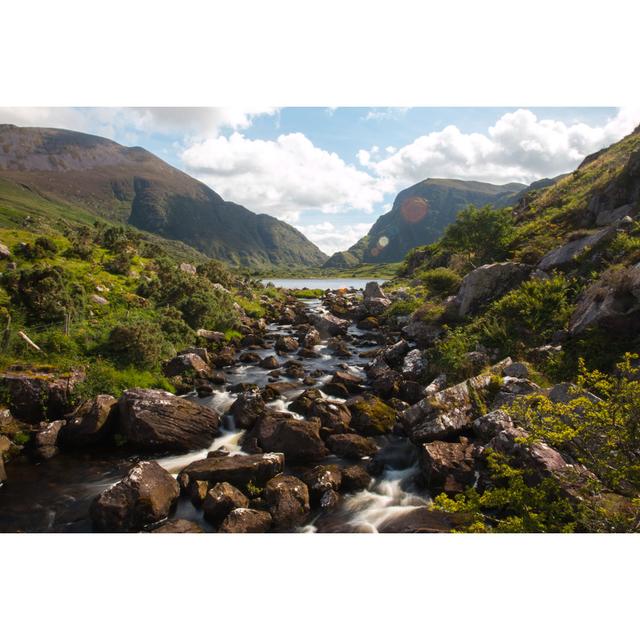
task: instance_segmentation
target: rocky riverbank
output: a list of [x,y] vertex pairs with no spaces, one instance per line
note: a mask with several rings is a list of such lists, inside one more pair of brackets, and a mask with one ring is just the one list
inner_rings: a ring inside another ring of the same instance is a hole
[[546,444],[526,444],[526,435],[503,409],[518,396],[543,392],[555,397],[570,393],[565,384],[544,390],[529,378],[529,365],[508,359],[485,363],[482,372],[458,384],[448,385],[445,376],[430,374],[420,337],[428,327],[386,321],[384,312],[401,293],[389,295],[372,282],[363,292],[327,291],[322,301],[300,302],[291,297],[270,306],[268,320],[256,320],[243,328],[242,337],[230,346],[215,332],[203,334],[210,346],[187,349],[166,363],[164,370],[184,395],[153,389],[128,389],[119,399],[104,394],[73,407],[73,387],[83,375],[78,370],[61,379],[45,371],[11,371],[3,377],[10,408],[1,419],[18,422],[33,435],[22,452],[4,442],[3,451],[13,448],[13,457],[3,470],[5,484],[0,490],[0,530],[9,531],[201,532],[331,531],[440,532],[465,525],[465,515],[431,508],[431,497],[441,493],[451,496],[491,484],[486,452],[504,452],[528,469],[534,482],[554,479],[567,499],[579,499],[579,488],[593,480],[592,473]]

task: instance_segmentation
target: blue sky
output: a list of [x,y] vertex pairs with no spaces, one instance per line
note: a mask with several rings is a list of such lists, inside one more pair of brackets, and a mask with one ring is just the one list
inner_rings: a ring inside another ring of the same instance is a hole
[[328,253],[350,247],[390,207],[398,191],[428,177],[472,179],[501,184],[514,181],[525,183],[575,169],[584,156],[628,134],[640,121],[639,109],[597,108],[531,108],[514,106],[497,108],[418,108],[332,107],[252,108],[0,108],[0,121],[21,125],[63,127],[106,136],[126,145],[140,145],[207,184],[224,197],[244,205],[258,213],[268,213],[292,223]]

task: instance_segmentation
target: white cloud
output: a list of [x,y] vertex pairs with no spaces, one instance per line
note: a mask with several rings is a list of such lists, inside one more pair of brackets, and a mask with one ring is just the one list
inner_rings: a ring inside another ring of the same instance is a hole
[[350,209],[371,212],[375,204],[382,201],[386,188],[384,179],[377,178],[344,162],[337,154],[317,147],[302,133],[282,134],[275,140],[250,139],[239,133],[228,136],[220,136],[189,146],[182,154],[182,159],[188,172],[203,180],[226,199],[238,202],[257,212],[265,212],[294,222],[302,210],[317,210],[327,213],[336,213]]
[[318,246],[321,250],[330,255],[338,251],[346,250],[367,234],[373,223],[349,223],[338,219],[336,223],[325,221],[321,223],[304,225],[295,225],[303,234]]
[[485,133],[462,133],[456,126],[450,125],[441,130],[424,135],[380,160],[372,160],[373,151],[360,150],[357,157],[362,166],[367,168],[380,178],[391,182],[397,190],[429,177],[472,179],[500,183],[515,181],[528,183],[543,177],[550,177],[574,169],[586,155],[612,143],[631,132],[640,120],[640,109],[620,109],[616,116],[601,126],[592,126],[582,123],[567,124],[556,120],[542,120],[529,110],[521,109],[504,115]]
[[406,113],[409,109],[406,107],[390,107],[388,108],[374,109],[367,112],[368,113],[364,116],[364,120],[390,120],[397,119]]

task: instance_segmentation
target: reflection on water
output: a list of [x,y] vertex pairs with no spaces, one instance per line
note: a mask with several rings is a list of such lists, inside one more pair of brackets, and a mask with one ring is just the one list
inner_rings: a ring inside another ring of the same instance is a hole
[[270,283],[278,287],[292,289],[320,289],[324,290],[329,289],[340,289],[344,288],[349,289],[363,289],[368,282],[374,281],[383,284],[387,280],[371,278],[366,279],[358,278],[329,278],[279,279],[276,278],[272,279],[262,279],[264,285]]

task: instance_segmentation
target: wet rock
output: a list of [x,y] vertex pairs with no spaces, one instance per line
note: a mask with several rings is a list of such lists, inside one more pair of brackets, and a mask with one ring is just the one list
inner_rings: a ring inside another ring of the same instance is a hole
[[44,420],[53,420],[60,419],[70,412],[74,407],[73,392],[78,383],[84,380],[85,376],[84,372],[80,370],[75,370],[65,375],[53,373],[48,369],[37,369],[23,370],[15,365],[0,376],[0,387],[4,387],[9,407],[13,416],[28,423],[36,424]]
[[209,490],[209,483],[205,481],[201,480],[194,480],[189,483],[187,490],[191,501],[194,506],[198,507],[202,504],[206,497]]
[[364,435],[378,435],[390,432],[392,430],[396,420],[396,413],[391,407],[374,395],[368,394],[349,399],[346,404],[351,413],[351,428]]
[[321,337],[319,332],[315,328],[311,328],[306,334],[303,339],[302,344],[305,348],[310,349],[317,345],[321,343]]
[[313,403],[308,414],[319,419],[321,424],[321,436],[325,438],[332,434],[348,432],[351,419],[351,413],[345,404],[322,399]]
[[287,414],[267,413],[258,419],[253,429],[246,436],[249,441],[254,438],[261,450],[267,452],[283,452],[288,462],[306,462],[318,460],[326,456],[328,452],[320,436],[320,421],[314,418],[307,420],[296,420]]
[[193,462],[181,471],[178,478],[181,485],[197,480],[202,480],[214,484],[221,482],[226,482],[240,489],[245,489],[249,483],[259,487],[264,486],[268,480],[282,471],[284,467],[284,455],[280,453],[270,453],[266,454],[222,456],[211,457]]
[[68,420],[61,432],[60,437],[62,446],[77,447],[90,446],[103,443],[112,435],[113,429],[118,417],[117,401],[113,396],[102,394],[86,401],[80,405]]
[[262,395],[266,402],[267,398],[274,399],[284,396],[288,393],[299,389],[299,385],[295,383],[283,381],[281,382],[276,382],[267,384],[264,389]]
[[444,533],[448,532],[464,523],[464,518],[459,514],[451,514],[432,510],[428,507],[416,507],[416,508],[403,512],[399,515],[393,515],[378,525],[377,529],[379,533]]
[[328,395],[340,398],[349,398],[351,394],[348,390],[345,385],[339,383],[329,382],[322,386],[322,390]]
[[235,348],[229,346],[221,348],[210,356],[211,365],[219,369],[231,366],[236,362],[236,353]]
[[417,380],[425,373],[427,365],[427,361],[422,351],[418,349],[413,349],[406,354],[402,364],[401,373],[406,380]]
[[151,533],[202,533],[204,532],[200,525],[192,521],[184,519],[173,519],[175,520],[170,520],[164,524],[154,529]]
[[463,317],[475,311],[481,306],[503,295],[524,281],[530,275],[531,267],[525,264],[508,262],[484,265],[472,271],[463,278],[461,286],[456,297],[455,302],[459,316]]
[[222,482],[214,485],[208,492],[204,500],[203,505],[204,517],[210,522],[216,525],[222,523],[229,513],[233,510],[239,508],[247,508],[249,505],[249,500],[242,492],[232,485],[227,482]]
[[299,348],[299,343],[294,337],[290,336],[282,336],[282,335],[277,338],[275,345],[275,349],[278,354],[294,352]]
[[358,465],[352,465],[342,469],[342,475],[341,490],[349,493],[360,491],[368,488],[372,480],[371,476],[367,472],[364,468]]
[[161,390],[136,388],[124,391],[118,402],[119,421],[118,431],[126,440],[127,444],[138,449],[148,451],[184,451],[208,447],[218,433],[219,419],[215,412],[203,406]]
[[65,424],[65,420],[59,420],[48,423],[41,423],[40,429],[35,435],[34,439],[35,453],[36,457],[42,460],[47,460],[57,455],[59,451],[58,446],[59,435],[61,430]]
[[196,392],[199,398],[211,397],[214,393],[214,388],[211,384],[207,383],[203,383],[196,386]]
[[466,488],[474,485],[476,478],[476,465],[477,447],[465,439],[458,442],[451,442],[435,441],[421,445],[420,449],[419,462],[426,484],[432,491],[437,492],[443,491],[450,495],[461,492]]
[[264,498],[268,506],[275,528],[282,530],[292,529],[304,523],[310,511],[309,492],[306,484],[294,476],[278,475],[267,482],[264,493]]
[[409,344],[403,338],[395,343],[383,349],[380,353],[381,356],[390,367],[401,367],[405,357],[410,350]]
[[94,528],[99,531],[114,532],[122,532],[139,531],[145,526],[166,518],[177,501],[179,494],[178,484],[170,474],[154,461],[145,461],[139,463],[132,468],[124,479],[102,492],[91,505],[90,513]]
[[204,360],[194,353],[186,353],[176,356],[163,365],[163,374],[168,377],[182,376],[186,375],[207,377],[210,373],[210,369]]
[[293,400],[289,406],[290,410],[305,416],[309,416],[313,403],[322,398],[322,394],[319,389],[310,389],[306,390]]
[[278,359],[274,356],[268,356],[261,360],[258,365],[260,367],[268,370],[272,370],[277,369],[280,365]]
[[608,227],[595,233],[570,242],[547,253],[538,264],[538,268],[544,271],[550,271],[568,266],[572,264],[576,258],[585,252],[598,246],[612,237],[616,232],[615,227]]
[[266,410],[266,405],[259,391],[257,390],[251,390],[239,394],[238,397],[230,408],[230,412],[233,417],[237,429],[243,430],[252,428],[256,421]]
[[340,500],[340,496],[337,491],[331,489],[327,489],[322,495],[319,500],[319,507],[324,510],[328,510],[333,509],[337,506]]
[[333,454],[346,459],[358,459],[374,455],[378,449],[376,442],[372,438],[368,438],[355,434],[332,434],[327,440],[327,445]]
[[491,375],[480,375],[430,395],[400,414],[400,420],[405,427],[409,436],[413,442],[418,443],[442,439],[458,434],[470,425],[483,412],[482,399],[483,394],[492,383]]
[[250,364],[254,364],[260,362],[262,359],[260,355],[254,352],[243,352],[238,358],[240,362]]
[[312,359],[316,359],[322,357],[319,353],[312,349],[306,348],[302,348],[298,350],[298,355],[303,358]]
[[303,366],[301,363],[291,360],[290,360],[285,363],[283,367],[285,376],[290,378],[301,379],[305,376],[305,371]]
[[364,330],[368,330],[372,331],[379,328],[379,323],[378,319],[372,316],[367,316],[357,322],[357,328]]
[[240,508],[234,510],[229,513],[218,530],[219,533],[262,533],[268,531],[271,527],[273,521],[269,512],[255,509]]
[[310,497],[312,504],[318,504],[325,493],[330,490],[337,491],[340,487],[342,480],[342,474],[340,468],[336,465],[318,465],[303,475],[302,479],[308,487]]
[[337,317],[332,314],[310,314],[310,320],[321,336],[325,337],[332,336],[345,335],[350,324],[348,320],[344,320]]
[[360,391],[364,381],[361,377],[346,371],[336,371],[331,379],[331,383],[343,385],[350,393],[356,393]]

